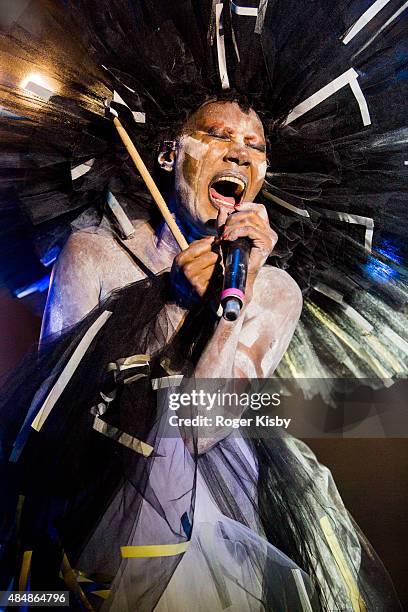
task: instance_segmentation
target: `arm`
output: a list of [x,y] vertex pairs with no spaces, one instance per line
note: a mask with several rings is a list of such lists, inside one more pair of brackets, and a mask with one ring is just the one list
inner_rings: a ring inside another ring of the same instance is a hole
[[60,334],[64,329],[73,325],[79,321],[94,308],[98,305],[100,292],[100,283],[94,242],[95,238],[92,234],[79,232],[71,236],[59,257],[53,269],[50,286],[43,318],[40,343],[48,336],[54,334]]
[[[232,240],[240,236],[249,236],[253,243],[248,269],[248,276],[246,294],[246,304],[237,320],[232,322],[221,319],[200,358],[195,370],[195,378],[245,379],[260,378],[271,376],[286,350],[294,331],[302,309],[302,296],[299,288],[293,279],[284,271],[263,265],[277,240],[277,236],[269,226],[265,209],[260,205],[250,204],[244,213],[232,215],[226,221],[224,236]],[[212,240],[204,239],[192,244],[188,249],[176,257],[175,268],[181,270],[199,295],[204,295],[217,261],[217,255],[211,251]],[[229,428],[216,428],[210,433],[206,427],[206,437],[198,439],[198,453],[205,452],[230,433]],[[186,440],[187,446],[191,449],[191,440]]]
[[[277,242],[277,234],[270,228],[265,208],[260,204],[247,203],[240,207],[240,212],[227,217],[224,211],[220,211],[218,218],[218,226],[225,224],[223,238],[230,240],[245,236],[252,240],[252,247],[248,267],[248,275],[246,291],[246,304],[237,320],[232,323],[221,318],[196,367],[195,374],[197,378],[259,378],[271,376],[283,355],[294,332],[302,307],[302,298],[300,290],[291,277],[284,271],[263,265]],[[199,295],[204,296],[219,256],[211,250],[215,238],[205,238],[191,244],[187,250],[179,254],[175,260],[175,272],[181,270],[184,276]],[[173,274],[174,283],[178,278]]]
[[245,306],[235,323],[221,318],[215,331],[197,365],[195,373],[197,378],[263,378],[271,376],[279,363],[288,346],[297,324],[302,308],[302,296],[299,288],[293,279],[285,272],[276,268],[265,266],[259,273],[254,283],[252,300]]

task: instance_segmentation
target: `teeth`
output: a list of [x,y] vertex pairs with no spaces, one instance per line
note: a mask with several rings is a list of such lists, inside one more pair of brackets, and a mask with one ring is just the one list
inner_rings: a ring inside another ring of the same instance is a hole
[[213,201],[219,205],[220,205],[227,208],[234,208],[234,206],[227,204],[224,200],[220,200],[217,198],[213,198]]
[[217,182],[221,181],[225,181],[230,182],[237,184],[240,188],[240,190],[238,193],[238,195],[244,191],[245,187],[245,183],[240,179],[236,177],[227,176],[223,176],[218,179]]

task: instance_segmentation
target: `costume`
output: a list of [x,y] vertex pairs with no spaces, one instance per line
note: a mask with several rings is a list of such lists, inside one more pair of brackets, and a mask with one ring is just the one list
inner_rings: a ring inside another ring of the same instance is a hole
[[[69,222],[83,228],[101,220],[101,202],[105,201],[125,237],[127,219],[147,214],[150,203],[101,111],[103,98],[114,89],[114,100],[131,114],[127,125],[143,148],[152,143],[152,134],[166,137],[204,95],[233,89],[248,94],[266,124],[273,151],[263,195],[280,239],[273,263],[287,268],[310,296],[301,325],[280,367],[281,375],[325,376],[350,375],[387,379],[406,371],[408,336],[398,309],[404,305],[407,293],[400,238],[407,224],[400,211],[405,187],[402,119],[406,85],[401,57],[405,48],[403,10],[388,6],[362,21],[359,3],[293,3],[283,2],[217,3],[117,2],[112,4],[77,1],[42,6],[54,35],[44,41],[39,30],[19,21],[1,39],[8,53],[38,68],[48,56],[57,58],[49,70],[63,86],[45,101],[2,83],[2,134],[7,144],[3,154],[2,192],[6,213],[24,210],[38,226],[44,261],[52,260],[52,249],[65,240]],[[200,458],[164,435],[150,379],[161,379],[163,363],[173,372],[190,373],[215,320],[209,308],[205,325],[194,324],[202,313],[193,313],[185,332],[152,363],[143,357],[152,338],[160,339],[161,310],[166,300],[166,277],[159,277],[120,291],[56,345],[46,346],[23,391],[8,391],[7,400],[15,407],[5,430],[3,458],[12,455],[22,474],[18,479],[5,467],[7,478],[22,487],[8,498],[3,531],[8,556],[14,554],[14,509],[22,490],[26,501],[21,514],[24,551],[33,550],[32,583],[50,588],[50,575],[59,586],[59,567],[83,606],[87,605],[69,566],[85,572],[107,598],[104,607],[151,609],[157,604],[171,609],[184,572],[190,586],[193,565],[212,574],[206,594],[189,591],[190,598],[224,608],[247,597],[248,609],[332,609],[333,604],[352,609],[392,610],[398,605],[378,562],[346,514],[328,475],[300,443],[280,436],[270,441],[228,441]],[[176,554],[126,558],[138,550],[114,548],[144,546],[143,529],[153,514],[159,516],[155,544]],[[78,365],[44,421],[34,420],[57,379],[76,361]],[[90,347],[79,361],[76,351],[85,337]],[[129,302],[141,316],[136,325],[130,314]],[[35,422],[42,444],[29,432]],[[127,374],[140,377],[125,385]],[[382,239],[372,232],[380,224]],[[81,50],[70,47],[74,36]],[[96,570],[109,567],[108,577]]]
[[[149,215],[150,200],[117,138],[112,122],[104,117],[103,101],[108,95],[128,117],[127,127],[148,165],[153,168],[154,143],[174,137],[187,116],[207,96],[235,93],[246,95],[264,122],[271,149],[265,189],[259,195],[280,238],[270,263],[287,269],[308,297],[295,338],[277,373],[283,377],[310,378],[363,377],[380,383],[406,373],[408,341],[403,311],[406,300],[404,195],[406,190],[405,119],[406,80],[404,69],[406,5],[394,7],[391,2],[365,9],[357,2],[291,4],[278,2],[218,3],[117,2],[105,4],[79,1],[31,4],[7,19],[1,41],[5,66],[2,84],[2,252],[8,268],[4,281],[19,295],[46,285],[49,268],[72,228],[92,226],[100,220],[104,205],[118,221],[123,238],[131,230],[126,219]],[[311,389],[305,380],[302,384],[307,397],[319,392],[329,401],[325,387]],[[37,72],[46,76],[42,86],[30,81]]]
[[[158,344],[167,320],[162,311],[167,275],[162,275],[122,288],[55,345],[45,346],[24,393],[19,386],[8,394],[6,406],[15,405],[3,433],[2,452],[11,458],[4,469],[8,479],[7,512],[3,512],[4,579],[12,576],[14,554],[21,561],[22,550],[31,552],[31,589],[58,587],[64,582],[76,596],[71,605],[99,607],[116,610],[187,609],[193,600],[200,611],[232,605],[242,609],[316,610],[325,609],[397,609],[398,603],[380,562],[351,521],[339,497],[328,470],[319,465],[307,446],[279,432],[273,439],[229,437],[203,455],[197,455],[198,430],[192,426],[186,434],[195,442],[189,452],[179,432],[169,431],[167,392],[175,391],[175,374],[189,374],[214,324],[214,312],[205,304],[192,313],[169,345],[149,356],[148,348]],[[314,583],[285,552],[297,551],[298,563],[310,558],[318,580]],[[136,310],[144,317],[142,327],[131,314]],[[21,508],[15,525],[14,503]],[[318,596],[315,589],[320,583],[322,591]],[[29,415],[25,409],[31,399]]]

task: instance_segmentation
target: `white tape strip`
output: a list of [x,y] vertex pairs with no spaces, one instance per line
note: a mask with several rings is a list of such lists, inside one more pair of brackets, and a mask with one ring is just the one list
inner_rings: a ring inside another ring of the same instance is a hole
[[287,209],[292,211],[301,216],[305,217],[310,218],[310,214],[307,210],[299,208],[293,205],[270,193],[266,190],[262,190],[262,195],[268,199]]
[[408,6],[408,2],[404,2],[404,4],[395,12],[373,36],[357,51],[358,52],[353,55],[353,59],[354,58],[361,53],[380,35],[393,21],[403,13]]
[[324,216],[335,219],[340,221],[354,224],[363,225],[366,227],[365,238],[365,250],[371,253],[372,247],[372,242],[374,226],[374,219],[356,215],[351,214],[343,212],[332,211],[325,209],[319,209],[318,212],[322,213]]
[[363,93],[359,84],[357,78],[350,81],[350,86],[359,106],[364,126],[371,125],[371,120],[369,111],[367,103]]
[[330,298],[334,301],[340,304],[344,303],[343,302],[343,295],[337,291],[326,285],[322,283],[318,282],[313,287],[315,290]]
[[371,333],[374,328],[361,314],[348,304],[344,303],[343,306],[345,314],[351,319],[355,321],[359,326],[363,328],[366,333]]
[[390,328],[386,326],[384,326],[383,331],[384,335],[385,335],[398,346],[401,350],[407,354],[408,354],[408,342],[407,342],[400,336]]
[[294,108],[289,114],[284,125],[288,125],[336,93],[345,86],[350,85],[353,93],[359,105],[364,125],[370,125],[371,121],[367,104],[360,86],[357,84],[358,74],[353,67],[316,92]]
[[269,0],[260,0],[258,10],[258,15],[254,31],[257,34],[261,34],[263,29],[264,21]]
[[102,68],[108,72],[116,79],[127,89],[131,92],[134,93],[136,93],[134,89],[131,88],[121,81],[109,68],[102,64]]
[[104,311],[88,329],[79,343],[74,352],[49,393],[31,426],[34,430],[39,431],[66,387],[76,370],[92,342],[112,314],[112,311]]
[[95,160],[94,158],[93,158],[84,163],[74,167],[71,170],[71,177],[73,181],[79,178],[89,172],[91,169]]
[[391,0],[376,0],[360,17],[349,30],[345,34],[342,42],[346,45],[383,9],[389,2]]
[[157,390],[171,387],[175,387],[180,386],[184,375],[173,375],[171,376],[152,379],[151,384],[153,390]]
[[291,569],[292,573],[296,586],[299,597],[302,607],[302,612],[313,612],[313,611],[307,591],[303,580],[302,573],[300,569]]
[[109,191],[107,195],[107,204],[111,210],[126,240],[133,235],[135,231],[135,229],[132,224],[125,212],[114,195]]
[[119,94],[118,92],[114,91],[113,100],[115,102],[122,105],[126,106],[131,112],[136,123],[145,123],[146,121],[145,113],[134,111],[132,111],[128,105]]
[[258,8],[254,7],[243,7],[236,4],[231,0],[231,4],[230,2],[232,12],[238,15],[244,16],[257,17],[258,15]]
[[383,25],[359,50],[354,54],[353,58],[355,57],[364,51],[382,32],[385,29],[408,7],[408,1],[406,1]]
[[216,36],[217,46],[218,66],[222,89],[227,89],[230,87],[228,75],[227,71],[226,60],[225,47],[224,36],[221,32],[221,20],[222,16],[223,4],[218,2],[215,7],[216,11]]
[[407,166],[408,166],[408,160],[406,160],[405,162],[404,160],[404,165]]
[[325,295],[343,307],[344,312],[348,317],[356,322],[366,333],[370,333],[373,331],[373,327],[359,312],[349,305],[343,301],[343,295],[338,292],[330,287],[322,283],[317,283],[313,286],[316,291]]

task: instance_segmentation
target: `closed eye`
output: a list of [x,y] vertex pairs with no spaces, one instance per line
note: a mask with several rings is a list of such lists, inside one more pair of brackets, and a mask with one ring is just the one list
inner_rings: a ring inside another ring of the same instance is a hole
[[229,136],[223,132],[221,132],[215,129],[209,128],[206,133],[211,136],[220,139],[225,140],[229,140]]
[[266,145],[262,144],[253,143],[249,143],[248,146],[251,148],[261,152],[266,153]]

